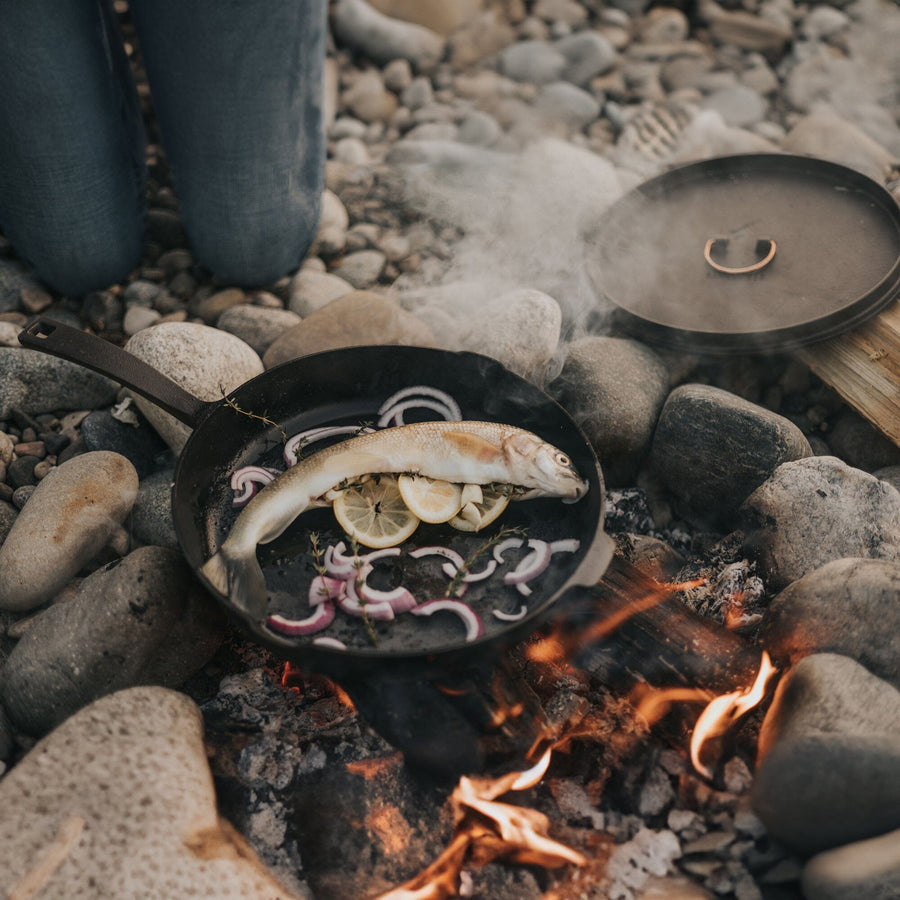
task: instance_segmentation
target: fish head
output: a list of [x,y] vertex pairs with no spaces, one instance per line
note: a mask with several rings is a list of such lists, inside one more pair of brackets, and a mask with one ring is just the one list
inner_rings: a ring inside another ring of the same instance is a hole
[[525,494],[520,495],[520,499],[539,497],[558,497],[571,502],[577,501],[588,492],[588,484],[580,475],[569,457],[563,451],[533,434],[523,432],[512,436],[505,441],[503,447],[514,483],[528,489]]

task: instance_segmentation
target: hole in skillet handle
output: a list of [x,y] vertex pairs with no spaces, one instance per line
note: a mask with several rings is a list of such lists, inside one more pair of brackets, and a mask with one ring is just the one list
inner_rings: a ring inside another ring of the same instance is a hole
[[[372,347],[328,352],[285,363],[246,384],[234,394],[244,408],[262,409],[291,434],[323,425],[356,425],[377,420],[377,412],[387,398],[400,389],[423,384],[447,392],[461,405],[463,419],[504,422],[531,430],[567,453],[591,486],[586,497],[571,506],[553,498],[513,503],[486,532],[471,536],[446,526],[421,526],[401,548],[401,560],[377,562],[373,585],[384,590],[403,582],[421,600],[433,598],[417,591],[444,591],[448,579],[440,573],[441,558],[410,560],[408,550],[431,544],[450,545],[465,557],[503,526],[522,526],[530,537],[546,540],[577,537],[582,544],[575,554],[555,554],[551,567],[531,585],[535,594],[524,599],[513,586],[503,585],[502,572],[485,582],[469,585],[464,600],[477,607],[486,626],[484,636],[468,644],[456,616],[443,612],[427,618],[399,615],[393,622],[377,623],[378,646],[372,646],[359,620],[338,614],[342,630],[327,629],[322,635],[339,637],[349,646],[344,652],[313,645],[313,637],[289,638],[278,635],[226,604],[258,641],[301,665],[335,662],[418,659],[487,647],[492,641],[529,633],[559,594],[574,581],[601,575],[606,559],[598,566],[584,560],[602,529],[604,497],[602,475],[591,445],[562,408],[540,390],[488,358],[473,354],[405,347]],[[176,525],[189,560],[196,570],[227,535],[239,512],[231,506],[230,476],[235,469],[249,464],[284,468],[281,438],[225,408],[214,411],[184,452],[176,478]],[[307,593],[315,572],[309,550],[309,532],[319,531],[324,545],[344,538],[329,508],[303,513],[278,540],[257,550],[271,591],[268,612],[299,619],[308,614]],[[527,598],[529,611],[522,623],[511,626],[490,616],[494,606],[509,612]],[[220,445],[216,458],[227,462],[211,470],[209,449],[198,449],[215,437]],[[509,554],[511,569],[527,550]]]

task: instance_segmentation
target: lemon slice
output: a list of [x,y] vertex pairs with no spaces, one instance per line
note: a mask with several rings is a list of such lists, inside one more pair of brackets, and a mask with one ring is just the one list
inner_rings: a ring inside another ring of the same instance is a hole
[[509,502],[511,491],[505,488],[497,490],[481,488],[481,501],[470,500],[464,504],[457,515],[449,520],[449,524],[458,530],[468,532],[476,532],[490,524],[498,518],[506,508]]
[[460,510],[463,504],[462,497],[462,487],[457,484],[415,475],[401,475],[398,479],[398,487],[403,500],[410,511],[421,520],[428,523],[443,523],[455,516]]
[[381,549],[397,545],[411,536],[418,526],[420,520],[406,505],[399,490],[396,477],[388,475],[381,475],[342,491],[333,501],[333,512],[338,522],[347,534],[363,545],[375,549]]

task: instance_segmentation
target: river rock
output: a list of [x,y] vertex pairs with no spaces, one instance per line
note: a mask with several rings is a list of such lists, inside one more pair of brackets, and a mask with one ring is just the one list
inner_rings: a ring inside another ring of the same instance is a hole
[[900,493],[888,484],[833,457],[816,456],[785,463],[747,499],[744,509],[748,534],[748,550],[757,556],[770,588],[779,590],[828,562],[843,558],[897,559],[900,554]]
[[473,18],[456,30],[448,39],[448,58],[454,70],[461,71],[486,58],[498,53],[516,41],[516,32],[498,9],[489,9]]
[[160,546],[178,550],[180,546],[175,529],[172,510],[172,487],[174,480],[174,470],[168,469],[156,473],[141,480],[128,524],[134,538],[143,544]]
[[816,855],[808,862],[803,871],[801,884],[804,896],[818,900],[892,900],[900,895],[900,829],[867,840],[854,842]]
[[377,281],[386,264],[386,256],[379,250],[363,249],[346,255],[339,266],[332,272],[335,276],[352,285],[355,289],[360,290],[373,286]]
[[514,372],[538,384],[543,384],[547,366],[558,345],[562,320],[562,314],[558,303],[548,295],[534,289],[520,288],[503,294],[486,303],[469,321],[469,332],[460,338],[461,348],[497,359]]
[[37,744],[0,783],[0,870],[11,896],[35,896],[34,885],[42,900],[64,900],[103,896],[120,898],[187,897],[217,900],[226,896],[270,900],[298,900],[269,874],[245,840],[219,815],[204,744],[202,718],[194,703],[183,695],[160,687],[138,687],[105,697],[75,715]]
[[267,369],[282,362],[312,353],[337,348],[370,345],[394,345],[435,346],[435,339],[430,329],[418,318],[402,309],[396,301],[368,291],[354,291],[335,300],[311,314],[299,324],[285,333],[271,345],[263,358]]
[[[129,339],[124,348],[170,378],[197,398],[208,401],[221,400],[222,396],[263,371],[261,359],[249,346],[235,336],[209,326],[193,323],[171,322],[144,329]],[[190,427],[143,398],[135,395],[135,402],[148,421],[175,452],[180,452],[191,433]]]
[[587,87],[594,77],[604,74],[613,68],[620,56],[609,39],[595,31],[583,31],[559,39],[553,43],[553,50],[566,60],[559,77],[581,87]]
[[538,84],[543,84],[559,80],[566,66],[566,59],[560,52],[544,41],[534,40],[526,40],[509,46],[500,53],[499,60],[500,70],[502,74],[517,81]]
[[878,431],[868,422],[852,410],[846,409],[835,419],[827,436],[827,442],[834,454],[852,466],[871,472],[900,464],[900,448]]
[[759,759],[752,793],[754,810],[775,839],[804,856],[854,841],[866,839],[900,827],[900,781],[895,777],[900,761],[900,692],[849,658],[833,654],[815,654],[800,661],[781,681],[759,735]]
[[782,148],[787,152],[824,158],[859,171],[882,184],[893,175],[900,161],[896,156],[853,124],[844,119],[828,107],[817,107],[797,123],[784,139]]
[[825,564],[785,588],[771,603],[763,618],[760,636],[767,649],[781,663],[793,665],[808,654],[824,652],[838,653],[852,658],[900,690],[900,603],[900,563],[886,560],[842,559]]
[[343,252],[346,242],[346,237],[349,226],[349,215],[342,201],[333,191],[327,189],[322,192],[320,216],[317,233],[310,251],[311,256],[319,255],[329,258]]
[[679,9],[664,7],[656,7],[651,9],[640,19],[636,23],[636,29],[641,41],[646,44],[658,44],[677,43],[687,39],[690,29],[690,24],[686,14]]
[[398,107],[398,98],[385,88],[380,72],[370,69],[362,73],[344,93],[342,99],[343,104],[354,116],[365,122],[385,121],[391,117]]
[[126,457],[134,466],[140,478],[152,473],[170,453],[169,448],[143,417],[131,410],[132,421],[123,421],[106,408],[90,413],[81,423],[81,435],[87,451],[110,451]]
[[113,452],[98,451],[80,455],[54,468],[43,478],[18,516],[0,551],[0,608],[15,611],[31,609],[50,599],[88,562],[101,550],[121,526],[132,507],[138,487],[138,477],[133,465],[124,457]]
[[764,119],[767,109],[767,103],[759,93],[746,85],[734,85],[716,90],[703,100],[705,108],[716,110],[720,114],[727,125],[744,128],[755,125]]
[[10,503],[0,499],[0,546],[2,546],[14,524],[18,514],[18,510]]
[[220,644],[224,634],[224,615],[194,578],[181,553],[167,548],[146,546],[94,572],[81,583],[74,597],[51,607],[34,620],[11,653],[4,670],[0,696],[14,724],[29,735],[44,735],[86,704],[117,690],[146,683],[175,688],[206,664]]
[[353,291],[353,286],[343,279],[333,274],[306,269],[300,269],[290,282],[289,309],[302,317],[306,317],[335,299]]
[[628,484],[646,452],[669,386],[668,370],[661,358],[652,350],[639,342],[627,339],[593,336],[579,339],[570,344],[567,357],[559,376],[550,386],[551,391],[583,430],[597,451],[605,475],[612,485]]
[[581,129],[597,118],[600,112],[600,104],[592,94],[566,81],[560,81],[542,85],[534,105],[543,118],[563,124],[570,128]]
[[379,65],[384,65],[398,58],[405,59],[420,71],[427,71],[433,68],[440,59],[444,48],[444,40],[440,35],[425,27],[383,15],[363,0],[338,0],[333,9],[331,23],[334,36],[340,42],[364,54]]
[[654,472],[678,500],[686,515],[699,522],[708,522],[730,527],[739,508],[752,491],[765,481],[781,463],[811,455],[811,448],[800,430],[787,419],[727,391],[703,384],[688,384],[675,389],[665,402],[653,440],[651,463]]
[[387,16],[417,24],[441,35],[446,36],[468,20],[479,13],[483,5],[482,0],[369,0],[371,6]]
[[78,364],[42,353],[21,348],[0,347],[0,420],[8,419],[13,408],[30,415],[54,411],[83,409],[109,405],[114,401],[118,387],[113,381]]
[[791,28],[756,14],[740,10],[726,10],[711,0],[703,0],[699,6],[701,16],[708,25],[710,33],[714,40],[720,43],[734,45],[744,50],[757,51],[772,59],[779,58],[792,36]]
[[291,310],[268,308],[247,304],[242,304],[232,307],[222,313],[217,322],[217,327],[222,330],[234,334],[261,356],[278,337],[290,328],[302,321],[301,317]]

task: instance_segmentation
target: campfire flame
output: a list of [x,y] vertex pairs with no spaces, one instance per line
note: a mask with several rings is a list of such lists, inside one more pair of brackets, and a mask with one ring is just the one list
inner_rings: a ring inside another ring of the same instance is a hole
[[768,683],[777,671],[768,654],[763,651],[758,674],[754,683],[749,689],[728,693],[715,698],[705,708],[696,722],[692,737],[690,750],[691,760],[696,770],[708,778],[712,778],[712,771],[700,761],[700,752],[704,744],[709,740],[724,733],[740,718],[761,702],[764,697]]
[[552,749],[548,749],[536,765],[522,772],[513,772],[499,778],[462,777],[450,798],[456,830],[453,839],[443,853],[428,868],[406,883],[380,896],[377,900],[445,900],[457,896],[461,871],[467,865],[481,867],[500,857],[514,862],[554,868],[567,864],[584,865],[587,860],[582,854],[548,836],[550,820],[537,810],[500,802],[497,798],[510,791],[521,791],[532,787],[540,781],[550,764]]

